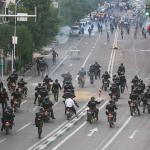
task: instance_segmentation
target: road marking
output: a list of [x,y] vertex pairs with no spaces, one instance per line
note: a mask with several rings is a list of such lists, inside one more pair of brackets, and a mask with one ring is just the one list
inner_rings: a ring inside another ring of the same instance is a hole
[[40,106],[36,106],[33,108],[33,112],[37,110],[36,109]]
[[2,142],[6,141],[6,138],[5,138],[1,140],[0,139],[0,143],[4,143]]
[[16,131],[18,132],[22,130],[31,124],[31,122],[28,123]]
[[[63,127],[66,125],[64,124],[68,124],[66,123],[71,124],[67,122],[69,121],[66,121],[61,124],[51,132],[39,141],[32,146],[27,149],[28,150],[33,150],[34,149],[44,141],[58,131]],[[84,109],[87,105],[86,103],[81,109],[79,109],[77,113],[78,113]]]
[[133,139],[135,135],[138,131],[139,130],[134,130],[130,137],[129,138],[129,139]]
[[98,131],[98,128],[93,128],[95,129],[91,129],[89,134],[87,136],[91,137],[94,133]]
[[113,73],[113,69],[115,57],[115,52],[117,51],[114,51],[112,61],[111,67],[111,71],[110,74],[112,78]]
[[27,101],[28,100],[25,100],[21,102],[21,105],[25,104]]
[[[84,126],[87,124],[87,121],[84,121],[79,127],[66,137],[64,140],[60,141],[60,143],[58,143],[54,148],[53,146],[52,150],[56,150],[57,149],[63,144],[71,137],[77,132]],[[106,105],[108,101],[107,101],[98,109],[100,110]]]
[[101,150],[105,150],[107,147],[108,149],[108,147],[118,136],[123,130],[125,128],[132,118],[132,116],[130,116],[124,123],[121,127],[115,134],[106,144],[107,145],[103,145],[105,146],[101,148]]
[[68,57],[69,56],[68,53],[69,52],[67,52],[65,57],[63,59],[56,67],[53,71],[49,74],[50,76],[54,74],[56,71],[62,64]]
[[58,144],[54,147],[53,146],[52,150],[56,150],[57,149],[70,138],[82,128],[87,122],[85,122],[82,124],[75,130],[64,139]]

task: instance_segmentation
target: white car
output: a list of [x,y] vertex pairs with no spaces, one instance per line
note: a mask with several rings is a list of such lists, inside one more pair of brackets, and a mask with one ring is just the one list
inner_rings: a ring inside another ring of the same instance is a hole
[[70,36],[77,36],[77,38],[80,34],[80,27],[78,26],[73,26],[71,27]]

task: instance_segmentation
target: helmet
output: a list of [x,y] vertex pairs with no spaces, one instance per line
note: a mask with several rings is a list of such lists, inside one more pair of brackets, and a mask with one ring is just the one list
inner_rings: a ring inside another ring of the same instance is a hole
[[91,100],[95,100],[95,97],[91,97]]
[[44,111],[44,108],[42,106],[39,110],[40,112]]
[[38,83],[38,86],[41,86],[41,83]]
[[123,66],[123,63],[121,63],[121,66]]
[[58,82],[58,79],[56,79],[55,82]]
[[113,77],[116,77],[116,74],[114,74]]
[[49,75],[44,76],[47,78],[48,76]]
[[114,102],[111,100],[108,102],[111,104]]
[[105,74],[108,74],[108,71],[105,71]]

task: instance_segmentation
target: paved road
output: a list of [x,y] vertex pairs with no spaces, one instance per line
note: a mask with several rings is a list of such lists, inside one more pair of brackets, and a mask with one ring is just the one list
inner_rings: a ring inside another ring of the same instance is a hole
[[[138,150],[148,150],[150,145],[149,144],[149,125],[150,121],[149,118],[149,114],[143,114],[139,117],[131,117],[129,111],[128,105],[127,103],[129,98],[129,94],[130,90],[127,90],[122,96],[118,103],[117,117],[118,119],[114,129],[110,129],[107,123],[104,107],[100,106],[100,121],[97,123],[92,125],[87,123],[84,119],[79,123],[77,127],[70,131],[66,137],[61,138],[56,142],[51,145],[49,149],[54,150],[58,149],[59,150],[75,150],[79,149],[86,150],[126,150],[126,149],[133,150],[137,149]],[[134,39],[132,34],[128,35],[126,34],[122,41],[119,32],[117,41],[119,49],[114,50],[112,63],[113,67],[113,73],[115,73],[117,69],[119,64],[122,62],[125,64],[128,83],[130,85],[131,80],[136,74],[146,82],[147,82],[149,77],[150,71],[149,62],[150,56],[149,49],[150,45],[148,41],[150,39],[144,40],[139,32],[138,39]],[[142,111],[142,107],[140,110]]]
[[[90,85],[88,77],[87,78],[85,88],[82,89],[78,88],[76,78],[79,69],[83,66],[88,70],[89,65],[97,61],[102,65],[102,73],[107,70],[112,74],[116,72],[118,65],[122,62],[125,64],[126,68],[128,83],[129,85],[133,76],[137,74],[146,81],[149,76],[150,69],[148,64],[149,60],[149,46],[148,39],[144,41],[139,33],[138,39],[133,39],[133,35],[125,35],[123,40],[121,40],[120,33],[118,30],[111,36],[111,40],[108,44],[105,31],[102,35],[97,33],[95,27],[95,31],[91,37],[85,36],[79,39],[70,39],[68,43],[59,47],[60,56],[56,65],[52,66],[50,57],[49,55],[46,59],[49,65],[49,75],[54,79],[58,78],[60,82],[62,81],[61,74],[69,70],[73,76],[73,84],[75,85],[76,89],[77,100],[80,106],[79,110],[79,118],[74,118],[71,122],[66,121],[62,99],[60,98],[59,103],[55,103],[54,110],[56,120],[44,124],[43,137],[44,138],[39,141],[37,137],[37,131],[33,124],[34,118],[34,114],[38,109],[37,105],[33,105],[34,87],[42,78],[32,76],[25,79],[29,81],[29,94],[26,100],[23,101],[21,108],[16,114],[14,129],[6,137],[5,133],[0,133],[0,148],[3,150],[27,150],[40,150],[45,149],[49,145],[48,149],[55,150],[57,149],[62,150],[106,150],[104,149],[113,150],[120,150],[131,149],[145,150],[149,146],[148,141],[149,134],[147,131],[149,128],[148,114],[141,115],[141,117],[130,117],[127,103],[129,95],[129,91],[126,91],[121,97],[118,103],[117,119],[118,119],[114,129],[110,129],[107,123],[104,109],[106,104],[109,99],[107,92],[103,92],[100,99],[104,99],[99,106],[100,112],[100,121],[92,125],[86,122],[85,112],[86,104],[91,96],[98,98],[98,90],[101,85],[101,81],[94,82],[94,85]],[[78,59],[69,55],[68,50],[75,45],[80,51],[80,56]],[[113,43],[117,41],[119,49],[117,50],[112,49]],[[138,147],[136,143],[142,140],[143,141]],[[57,69],[56,68],[63,60],[63,64]],[[53,99],[52,94],[49,98]]]

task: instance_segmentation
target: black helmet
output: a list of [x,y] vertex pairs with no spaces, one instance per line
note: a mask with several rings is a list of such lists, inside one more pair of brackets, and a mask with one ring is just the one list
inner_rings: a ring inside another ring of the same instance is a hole
[[40,112],[44,111],[44,108],[42,106],[39,110]]
[[108,102],[111,104],[114,102],[111,100]]
[[38,83],[38,86],[41,86],[41,83]]
[[95,97],[91,97],[91,100],[95,100]]
[[58,82],[58,79],[56,79],[55,82]]
[[123,63],[121,63],[121,66],[123,66]]
[[108,74],[108,71],[105,71],[105,74]]

